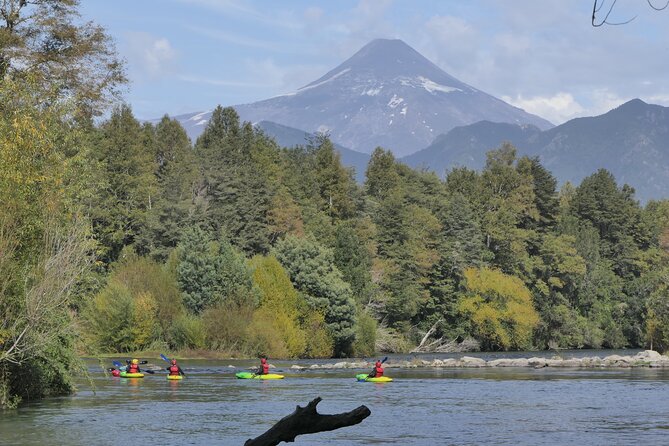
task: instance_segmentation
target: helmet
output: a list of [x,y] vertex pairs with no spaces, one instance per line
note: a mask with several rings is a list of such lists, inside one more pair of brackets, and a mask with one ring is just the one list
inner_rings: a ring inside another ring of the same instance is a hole
[[261,358],[261,363],[264,364],[265,364],[267,360],[265,359],[267,358]]
[[382,365],[381,361],[377,360],[375,365],[376,367],[380,367]]
[[131,363],[136,365],[137,364],[139,363],[138,359],[132,359]]
[[174,359],[172,359],[171,362],[172,365],[176,365],[177,363],[178,362]]

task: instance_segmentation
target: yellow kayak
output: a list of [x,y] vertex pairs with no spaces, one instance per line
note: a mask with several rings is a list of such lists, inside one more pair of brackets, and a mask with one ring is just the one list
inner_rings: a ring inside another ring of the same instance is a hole
[[143,378],[145,374],[141,373],[129,373],[124,371],[120,373],[120,377],[125,378]]
[[167,375],[167,379],[170,380],[182,380],[183,378],[183,376],[181,375]]
[[391,378],[386,376],[376,377],[368,377],[368,374],[359,374],[355,376],[358,381],[369,382],[375,382],[380,383],[387,382],[391,382],[394,380]]
[[283,379],[285,375],[273,374],[269,374],[259,375],[254,373],[248,372],[240,372],[236,373],[236,377],[240,379],[253,379],[270,380]]

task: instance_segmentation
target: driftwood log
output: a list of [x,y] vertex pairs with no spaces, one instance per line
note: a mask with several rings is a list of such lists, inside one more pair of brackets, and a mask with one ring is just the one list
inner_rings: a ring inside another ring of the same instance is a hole
[[283,418],[267,431],[254,439],[250,439],[245,442],[244,446],[275,446],[283,441],[288,442],[294,442],[297,435],[329,431],[358,424],[372,413],[366,406],[362,405],[349,412],[329,415],[322,415],[317,412],[316,407],[321,400],[320,396],[313,400],[305,407],[297,406],[295,411],[291,414]]

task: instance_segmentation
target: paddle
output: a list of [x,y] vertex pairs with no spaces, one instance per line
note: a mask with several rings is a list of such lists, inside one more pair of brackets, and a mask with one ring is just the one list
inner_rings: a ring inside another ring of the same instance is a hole
[[[120,371],[121,367],[126,367],[126,372],[127,370],[127,366],[123,366],[120,362],[116,361],[112,361],[113,365],[115,365]],[[145,370],[142,371],[150,374],[154,374],[155,373],[154,371],[145,369]],[[149,362],[145,360],[143,361],[142,361],[138,364],[146,364]]]
[[[385,363],[387,361],[388,357],[387,356],[385,357],[381,360],[381,364]],[[375,374],[376,370],[376,369],[374,369],[373,371]],[[372,376],[373,377],[376,375]],[[369,377],[369,374],[368,375]]]
[[[161,353],[160,356],[163,360],[169,364],[171,364],[171,360]],[[183,376],[185,376],[185,374],[181,368],[179,367],[180,374]]]

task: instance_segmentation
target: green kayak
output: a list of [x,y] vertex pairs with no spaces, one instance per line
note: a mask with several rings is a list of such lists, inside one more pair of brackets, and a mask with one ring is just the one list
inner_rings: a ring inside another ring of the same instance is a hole
[[254,373],[248,372],[240,372],[236,373],[236,377],[240,379],[253,379],[270,380],[283,379],[284,377],[283,375],[275,374],[271,374],[259,375]]
[[386,376],[376,377],[369,377],[368,374],[357,374],[356,377],[357,380],[363,382],[375,382],[380,383],[387,382],[391,382],[394,380],[391,378]]

